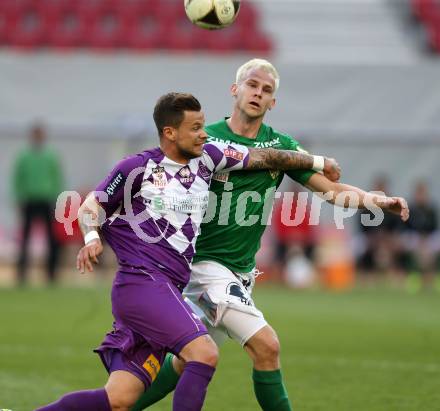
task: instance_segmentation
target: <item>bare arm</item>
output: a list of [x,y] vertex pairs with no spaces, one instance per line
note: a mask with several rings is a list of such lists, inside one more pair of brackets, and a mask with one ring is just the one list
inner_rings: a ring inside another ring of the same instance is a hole
[[331,158],[324,158],[324,163],[322,169],[316,168],[315,160],[316,156],[291,150],[281,150],[270,148],[265,149],[249,148],[249,161],[245,169],[274,169],[279,170],[308,169],[314,169],[317,171],[322,171],[327,178],[332,181],[339,181],[341,171],[337,162]]
[[[97,256],[101,254],[103,250],[103,246],[98,234],[99,228],[102,222],[105,221],[105,213],[101,206],[92,193],[87,196],[87,197],[81,206],[78,212],[78,218],[79,226],[84,237],[86,244],[80,250],[77,257],[77,269],[82,273],[84,273],[86,268],[89,271],[93,271],[93,267],[92,263],[98,263],[98,259]],[[93,239],[87,240],[88,237]]]
[[365,208],[368,206],[375,206],[392,213],[400,216],[404,222],[409,218],[409,209],[406,200],[400,197],[390,197],[374,193],[367,192],[357,187],[346,184],[331,181],[321,174],[314,174],[309,180],[306,185],[310,190],[325,197],[328,202],[335,205],[343,207]]

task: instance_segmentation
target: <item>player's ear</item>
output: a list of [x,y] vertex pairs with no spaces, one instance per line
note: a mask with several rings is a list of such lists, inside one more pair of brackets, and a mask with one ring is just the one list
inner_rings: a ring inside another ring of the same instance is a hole
[[170,126],[165,126],[163,129],[163,137],[164,137],[169,140],[175,142],[176,140],[177,133],[176,129]]
[[231,93],[232,96],[235,97],[237,96],[238,85],[235,82],[231,87],[230,89]]
[[271,110],[275,107],[276,103],[276,99],[274,98],[273,98],[269,106],[269,110]]

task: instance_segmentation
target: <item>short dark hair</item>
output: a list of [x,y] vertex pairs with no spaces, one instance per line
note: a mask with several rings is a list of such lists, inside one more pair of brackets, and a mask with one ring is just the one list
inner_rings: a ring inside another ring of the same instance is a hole
[[192,94],[186,93],[170,92],[160,97],[155,106],[153,116],[159,135],[162,136],[164,127],[169,126],[174,128],[178,128],[184,119],[184,111],[200,111],[201,107],[200,103]]

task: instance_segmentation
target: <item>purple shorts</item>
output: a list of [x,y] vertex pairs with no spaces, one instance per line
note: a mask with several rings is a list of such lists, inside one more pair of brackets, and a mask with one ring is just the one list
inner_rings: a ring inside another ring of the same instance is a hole
[[102,344],[95,350],[100,356],[108,372],[119,370],[125,370],[138,377],[147,388],[156,377],[167,352],[178,354],[186,344],[198,337],[207,334],[207,329],[183,299],[179,290],[163,275],[146,273],[132,274],[118,272],[114,281],[111,294],[113,315],[115,319],[113,331],[107,334]]

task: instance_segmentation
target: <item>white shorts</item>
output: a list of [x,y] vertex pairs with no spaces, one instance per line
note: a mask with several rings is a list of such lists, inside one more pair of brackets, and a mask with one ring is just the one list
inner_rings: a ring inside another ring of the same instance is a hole
[[233,339],[243,346],[254,335],[267,324],[262,313],[255,306],[251,296],[252,289],[254,284],[255,270],[250,273],[235,273],[219,263],[212,261],[204,261],[193,264],[191,278],[183,293],[194,312],[198,315],[206,325],[211,336],[219,346],[229,337]]

